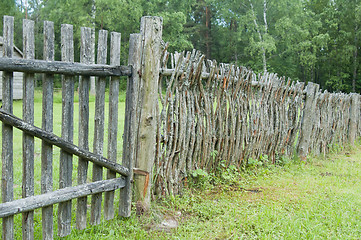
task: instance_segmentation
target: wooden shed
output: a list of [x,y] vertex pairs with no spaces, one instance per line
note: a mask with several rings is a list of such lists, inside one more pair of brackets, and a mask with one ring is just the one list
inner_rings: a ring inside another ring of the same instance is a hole
[[[14,72],[14,77],[13,88],[14,86],[13,99],[15,100],[22,99],[23,95],[23,73],[19,72]],[[14,58],[23,58],[23,54],[15,45],[14,48]],[[0,35],[0,57],[3,57],[3,39]],[[0,71],[0,101],[2,98],[2,71]]]

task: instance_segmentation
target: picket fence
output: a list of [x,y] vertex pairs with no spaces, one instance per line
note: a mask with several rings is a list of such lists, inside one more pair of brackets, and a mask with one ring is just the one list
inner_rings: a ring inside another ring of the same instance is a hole
[[[139,96],[144,102],[150,102],[148,96],[138,95],[139,90],[133,86],[147,81],[147,73],[151,73],[154,66],[144,63],[145,58],[149,64],[152,60],[154,49],[152,35],[161,34],[161,19],[157,17],[143,17],[141,21],[141,30],[139,34],[130,35],[129,66],[120,66],[121,33],[112,32],[110,43],[110,64],[107,65],[108,34],[107,30],[100,30],[98,35],[97,64],[94,63],[95,55],[95,31],[90,28],[81,28],[80,62],[74,62],[73,25],[61,24],[61,61],[54,61],[54,24],[48,21],[44,21],[44,43],[43,60],[34,59],[35,51],[34,22],[30,20],[23,20],[23,59],[13,58],[14,32],[14,17],[4,16],[3,41],[3,55],[0,59],[0,71],[3,71],[2,86],[2,107],[0,111],[0,119],[2,123],[2,167],[0,216],[2,220],[2,239],[14,239],[14,214],[22,214],[22,239],[34,239],[34,209],[42,208],[42,239],[53,239],[54,235],[54,204],[58,204],[57,221],[57,234],[61,237],[71,234],[72,199],[77,199],[76,210],[76,229],[83,229],[87,227],[88,195],[91,195],[90,225],[100,224],[103,214],[106,221],[114,218],[115,212],[114,208],[115,190],[120,189],[119,206],[119,216],[129,217],[131,213],[133,172],[137,138],[138,124],[143,109],[141,105],[136,108]],[[14,146],[13,131],[14,126],[23,132],[22,195],[20,199],[14,199],[14,168],[21,167],[14,164],[13,144]],[[118,126],[119,83],[121,76],[128,76],[128,84],[123,143],[123,157],[120,165],[119,152],[117,148]],[[53,134],[54,73],[62,76],[62,112],[61,137]],[[23,72],[23,111],[21,119],[13,115],[13,80],[14,72]],[[41,128],[34,125],[34,73],[43,73],[42,92],[42,124]],[[89,151],[89,115],[90,109],[89,98],[90,76],[97,76],[96,87],[93,151]],[[79,101],[78,145],[73,144],[74,128],[74,95],[75,81],[79,81],[78,93]],[[40,167],[34,157],[34,137],[42,139],[41,162]],[[105,132],[105,101],[106,85],[109,78],[109,105],[108,128]],[[41,193],[35,193],[34,186],[39,179],[34,178],[34,168],[41,168]],[[77,177],[77,185],[74,185],[72,177],[74,156],[78,156]],[[55,163],[59,163],[59,183],[54,183],[53,169]],[[103,157],[104,136],[107,131],[107,157]],[[53,147],[60,147],[60,159],[54,159]],[[89,162],[93,163],[92,173],[88,174]],[[133,67],[139,59],[140,70]],[[107,169],[107,174],[103,177],[103,169]],[[140,170],[135,170],[140,174],[145,174]],[[102,212],[102,201],[105,208]],[[89,184],[89,177],[93,178]],[[147,139],[143,133],[143,139]],[[54,184],[58,185],[54,190]]]

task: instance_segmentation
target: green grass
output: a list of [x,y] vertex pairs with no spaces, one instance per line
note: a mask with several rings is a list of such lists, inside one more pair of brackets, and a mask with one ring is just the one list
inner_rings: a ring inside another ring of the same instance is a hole
[[[68,239],[360,239],[361,233],[361,150],[359,145],[358,147],[331,155],[326,158],[311,158],[307,164],[296,161],[289,161],[284,167],[272,166],[263,167],[250,172],[237,174],[238,179],[231,185],[226,185],[219,182],[215,185],[206,183],[201,190],[187,189],[183,195],[165,199],[154,202],[151,212],[146,216],[135,216],[135,212],[129,219],[118,218],[83,231],[74,231]],[[179,221],[179,227],[169,233],[150,230],[157,223],[161,222],[162,216],[173,217]]]
[[[75,211],[73,211],[72,234],[64,239],[359,239],[361,235],[361,147],[359,146],[330,155],[326,158],[310,158],[307,164],[301,163],[297,160],[290,161],[282,160],[283,167],[264,164],[260,167],[256,165],[241,172],[231,167],[227,168],[221,167],[224,174],[206,175],[201,178],[196,178],[188,184],[193,188],[186,189],[182,195],[154,201],[150,213],[142,216],[136,216],[134,208],[132,216],[127,219],[116,216],[115,220],[107,221],[103,220],[99,226],[90,226],[85,230],[81,231],[75,230]],[[14,145],[15,177],[15,192],[16,198],[20,198],[22,169],[21,164],[21,131],[14,131],[16,141]],[[162,215],[177,219],[179,223],[179,227],[169,233],[152,230],[154,226],[162,220]],[[55,97],[54,112],[56,116],[54,120],[54,132],[60,135],[61,103],[56,102],[59,97]],[[35,239],[41,239],[41,209],[35,211]],[[124,102],[120,102],[119,123],[119,150],[121,150],[123,122],[124,116]],[[59,150],[54,152],[54,188],[58,188],[58,166]],[[37,126],[41,126],[41,101],[35,101],[36,115],[35,121]],[[16,230],[16,239],[21,239],[21,215],[15,215]],[[36,166],[35,171],[36,180],[36,192],[40,193],[40,169]],[[40,140],[35,147],[37,166],[40,166]],[[21,116],[21,102],[15,102],[14,111],[16,115]],[[73,178],[76,185],[77,160],[74,164]],[[57,226],[56,221],[57,205],[54,205],[54,226],[56,231]],[[75,123],[78,119],[76,103],[75,108]],[[91,130],[94,124],[91,117]],[[77,135],[73,140],[77,144]],[[74,210],[77,201],[73,201]],[[90,116],[94,115],[93,109]]]

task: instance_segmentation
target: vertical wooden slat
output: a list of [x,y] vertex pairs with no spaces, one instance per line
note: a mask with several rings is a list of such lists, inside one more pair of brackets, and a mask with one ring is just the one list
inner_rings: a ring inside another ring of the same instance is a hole
[[[44,74],[43,79],[42,114],[42,128],[49,132],[53,132],[53,98],[54,76],[49,74]],[[53,173],[52,169],[53,155],[53,149],[52,145],[42,140],[41,168],[41,190],[42,194],[53,191]],[[43,56],[44,60],[49,61],[54,61],[54,26],[53,22],[45,21],[44,24],[44,49]],[[42,225],[43,239],[48,240],[53,239],[53,206],[50,206],[42,208]]]
[[[89,147],[89,98],[90,76],[81,76],[79,80],[79,147],[88,151]],[[92,61],[93,57],[92,56],[94,45],[94,31],[90,28],[81,28],[81,50],[80,59],[81,63],[89,64],[93,63]],[[77,199],[77,210],[76,225],[78,229],[85,229],[87,221],[87,197],[83,197]],[[78,185],[85,184],[87,179],[88,165],[88,161],[87,161],[79,157],[78,170]]]
[[360,105],[359,100],[359,96],[358,94],[352,93],[351,96],[351,105],[350,109],[349,126],[348,136],[349,138],[350,144],[354,145],[357,137],[357,124],[359,113]]
[[119,214],[124,217],[129,217],[131,212],[132,186],[133,172],[134,162],[136,151],[136,138],[138,130],[138,122],[137,105],[139,90],[140,77],[138,73],[141,67],[141,47],[142,39],[140,34],[131,34],[130,36],[128,64],[132,66],[132,77],[129,77],[127,84],[126,103],[124,128],[123,147],[123,154],[122,165],[130,169],[130,175],[126,179],[126,185],[120,192]]
[[[69,142],[73,142],[73,119],[74,105],[73,107],[74,99],[74,77],[70,76],[63,76],[62,81],[62,138]],[[61,28],[62,61],[67,62],[74,62],[73,33],[73,25],[63,24]],[[71,231],[71,201],[67,201],[59,204],[58,215],[58,235],[61,237],[69,235]],[[67,187],[72,185],[72,155],[62,150],[61,149],[60,156],[60,167],[59,188]]]
[[[96,82],[96,93],[95,114],[94,137],[94,143],[93,150],[95,154],[103,155],[104,130],[105,98],[105,94],[106,78],[100,76]],[[97,64],[106,64],[107,54],[107,30],[100,30],[98,40],[98,49]],[[91,205],[91,224],[96,225],[100,223],[101,215],[101,208],[102,194],[100,193],[92,196]],[[93,167],[93,181],[102,180],[102,167],[94,164]]]
[[302,120],[300,134],[300,138],[299,143],[298,152],[302,161],[306,161],[307,154],[309,153],[308,150],[310,146],[310,138],[314,121],[314,113],[316,105],[316,95],[319,89],[319,85],[311,82],[309,82],[307,86],[306,93],[306,98],[304,103],[304,107],[302,115]]
[[[1,181],[2,197],[2,202],[8,202],[13,200],[13,132],[13,128],[6,124],[2,123],[2,177]],[[13,72],[7,72],[3,71],[2,88],[2,109],[7,112],[12,113],[13,111]],[[13,55],[14,27],[14,18],[10,16],[4,16],[3,29],[3,57],[11,58]],[[3,218],[2,231],[2,239],[14,239],[14,216],[9,217]]]
[[[22,191],[22,197],[25,198],[34,195],[34,137],[30,135],[23,132],[23,168]],[[23,80],[23,120],[31,124],[34,124],[34,74],[29,73],[25,73]],[[24,19],[23,22],[23,51],[25,59],[34,59],[35,55],[34,32],[34,22],[30,20]],[[30,211],[22,214],[22,227],[23,239],[34,239],[34,212]]]
[[[109,115],[108,122],[108,151],[107,155],[109,160],[116,162],[117,158],[117,145],[118,123],[118,113],[119,91],[119,85],[120,77],[111,77],[109,85]],[[111,35],[110,58],[110,65],[120,65],[120,59],[121,35],[120,33],[112,32]],[[104,217],[107,221],[114,218],[114,191],[105,193],[104,202]],[[107,179],[115,178],[116,176],[115,172],[108,170],[107,173]]]

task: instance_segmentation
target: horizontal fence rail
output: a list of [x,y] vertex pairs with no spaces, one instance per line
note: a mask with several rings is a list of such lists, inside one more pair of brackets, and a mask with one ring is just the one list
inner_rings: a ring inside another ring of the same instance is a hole
[[105,180],[94,182],[73,187],[68,187],[64,188],[51,192],[35,196],[25,198],[6,203],[0,205],[0,218],[6,217],[17,214],[34,210],[40,208],[52,205],[77,198],[100,193],[105,192],[113,191],[125,187],[125,182],[124,178],[114,178],[116,179]]
[[24,72],[29,73],[37,73],[56,74],[71,75],[94,76],[99,76],[103,77],[112,76],[131,76],[131,66],[116,66],[97,64],[86,64],[71,62],[51,61],[51,62],[43,60],[14,59],[10,58],[4,58],[0,57],[0,71]]

